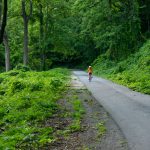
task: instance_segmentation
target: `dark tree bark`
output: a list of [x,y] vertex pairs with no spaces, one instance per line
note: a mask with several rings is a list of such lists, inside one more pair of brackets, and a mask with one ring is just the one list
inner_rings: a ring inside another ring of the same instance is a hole
[[1,22],[2,14],[2,0],[0,0],[0,20]]
[[40,27],[40,47],[41,61],[41,70],[45,70],[45,52],[43,46],[43,41],[44,43],[43,37],[44,39],[44,35],[43,32],[44,34],[43,30],[44,32],[43,27],[43,9],[42,4],[39,4],[39,13]]
[[111,9],[112,1],[112,0],[109,0],[109,6]]
[[148,32],[150,32],[150,4],[149,0],[139,0],[139,4],[141,8],[139,10],[139,14],[141,21],[141,30],[143,33]]
[[[0,45],[3,41],[3,37],[6,25],[7,19],[7,8],[8,10],[7,5],[7,0],[3,0],[3,5],[4,3],[3,9],[4,7],[3,12],[4,13],[0,12],[0,16],[2,15],[2,17],[0,17],[0,41]],[[0,7],[2,10],[2,5]],[[2,0],[0,2],[2,4]],[[1,11],[1,10],[0,9],[0,11]],[[2,21],[1,22],[1,20],[2,20]]]
[[5,31],[3,38],[3,43],[5,47],[5,64],[6,72],[10,70],[10,50],[8,42],[8,38],[6,33]]
[[23,63],[24,65],[28,65],[28,58],[29,60],[28,55],[28,50],[29,52],[28,47],[28,23],[31,17],[32,13],[32,0],[30,0],[30,11],[29,15],[27,14],[26,9],[26,0],[22,0],[22,15],[24,23],[24,50],[23,59]]

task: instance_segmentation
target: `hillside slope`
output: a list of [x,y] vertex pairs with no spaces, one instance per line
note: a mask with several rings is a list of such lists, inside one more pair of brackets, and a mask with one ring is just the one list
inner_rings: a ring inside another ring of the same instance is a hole
[[150,94],[150,40],[148,40],[139,50],[139,51],[134,54],[130,55],[127,59],[119,62],[110,61],[107,57],[106,54],[104,55],[99,56],[93,63],[94,73],[99,76],[102,76],[118,83],[129,87],[130,88],[136,91],[142,92],[148,94]]

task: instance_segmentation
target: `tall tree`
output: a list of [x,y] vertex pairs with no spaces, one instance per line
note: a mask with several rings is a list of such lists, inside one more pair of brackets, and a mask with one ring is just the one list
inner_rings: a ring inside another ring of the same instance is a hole
[[44,37],[43,36],[44,34],[43,33],[44,29],[42,28],[44,28],[43,23],[44,19],[43,21],[44,17],[43,19],[44,15],[43,17],[44,13],[43,15],[43,7],[41,3],[39,5],[39,13],[40,27],[40,43],[39,41],[40,45],[41,57],[41,70],[45,70],[45,50],[43,48],[43,41],[44,43],[43,39]]
[[29,60],[28,56],[29,58],[28,53],[29,50],[28,49],[28,38],[29,40],[28,35],[28,24],[30,19],[32,15],[32,0],[30,0],[30,2],[29,15],[26,9],[27,4],[27,0],[22,0],[22,15],[24,23],[24,51],[23,60],[23,64],[26,65],[28,64],[28,58]]
[[3,38],[3,42],[5,47],[5,68],[6,72],[10,70],[10,48],[9,47],[7,34],[5,31]]
[[[2,5],[2,0],[0,0],[0,44],[3,42],[3,37],[4,33],[7,20],[7,0],[3,0],[3,6]],[[1,10],[2,10],[2,6],[3,8],[3,13]]]

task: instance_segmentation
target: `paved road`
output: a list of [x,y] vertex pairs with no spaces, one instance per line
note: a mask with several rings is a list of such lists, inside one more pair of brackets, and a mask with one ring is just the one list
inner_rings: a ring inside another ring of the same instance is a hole
[[100,78],[94,76],[91,83],[88,80],[88,78],[86,73],[82,71],[75,71],[73,72],[88,89],[92,94],[103,106],[109,113],[116,122],[120,128],[127,139],[129,146],[130,150],[150,150],[150,97],[149,95],[145,95],[137,92],[132,91],[129,89],[123,86],[115,84],[110,81]]

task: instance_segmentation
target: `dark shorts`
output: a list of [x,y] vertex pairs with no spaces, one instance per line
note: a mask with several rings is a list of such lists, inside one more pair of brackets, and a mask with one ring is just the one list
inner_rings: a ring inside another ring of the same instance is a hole
[[89,75],[92,75],[92,73],[89,73]]

